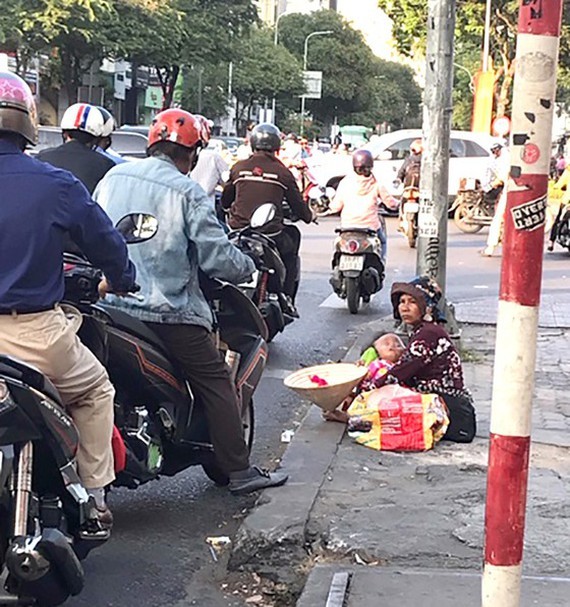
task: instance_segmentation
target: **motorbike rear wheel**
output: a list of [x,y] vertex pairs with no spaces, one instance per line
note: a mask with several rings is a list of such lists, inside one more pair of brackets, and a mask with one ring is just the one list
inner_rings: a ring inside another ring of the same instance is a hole
[[454,212],[454,223],[462,232],[473,234],[479,232],[483,227],[483,225],[474,224],[465,222],[465,219],[473,217],[474,204],[466,202],[461,202],[456,208]]
[[357,314],[359,309],[360,303],[360,287],[358,278],[346,278],[346,286],[347,302],[348,308],[351,314]]
[[[207,477],[217,485],[223,487],[227,486],[229,483],[229,477],[220,467],[214,456],[210,461],[202,463],[202,467]],[[254,427],[255,423],[253,398],[251,399],[242,417],[244,437],[249,452],[251,452],[254,438]]]
[[406,227],[406,231],[405,235],[407,239],[410,248],[415,248],[416,246],[417,236],[415,227],[415,223],[417,216],[415,217],[413,216],[417,214],[408,213],[407,216]]

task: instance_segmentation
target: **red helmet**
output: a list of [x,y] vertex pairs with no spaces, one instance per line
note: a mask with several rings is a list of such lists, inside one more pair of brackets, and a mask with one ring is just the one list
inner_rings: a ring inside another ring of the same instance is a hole
[[148,142],[148,147],[162,141],[171,142],[189,148],[196,146],[205,147],[207,140],[205,139],[203,126],[200,120],[194,115],[184,110],[171,108],[163,111],[156,115],[151,124],[149,129]]
[[214,123],[203,115],[195,114],[194,115],[200,122],[202,126],[202,139],[205,143],[206,146],[211,137],[211,130]]
[[18,133],[34,146],[37,140],[37,112],[33,94],[25,81],[15,74],[8,72],[0,72],[0,131]]

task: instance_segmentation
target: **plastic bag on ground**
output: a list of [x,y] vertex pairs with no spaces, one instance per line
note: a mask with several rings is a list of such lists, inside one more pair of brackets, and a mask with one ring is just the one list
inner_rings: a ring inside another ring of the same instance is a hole
[[444,435],[449,425],[449,418],[444,401],[436,394],[422,394],[398,385],[388,385],[380,388],[361,393],[353,402],[348,410],[349,419],[349,434],[358,443],[376,450],[397,451],[423,451],[432,449]]

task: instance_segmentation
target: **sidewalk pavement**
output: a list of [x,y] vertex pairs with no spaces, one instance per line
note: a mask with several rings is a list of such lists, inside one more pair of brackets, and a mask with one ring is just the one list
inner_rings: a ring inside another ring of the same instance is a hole
[[[399,453],[377,452],[356,444],[344,432],[344,425],[322,421],[318,408],[312,406],[283,459],[282,466],[291,472],[291,482],[277,492],[267,491],[240,529],[232,557],[234,564],[252,568],[260,575],[280,579],[296,593],[311,571],[297,607],[365,607],[379,605],[406,607],[452,607],[460,600],[467,607],[480,606],[480,574],[482,561],[486,473],[495,332],[493,325],[466,324],[462,325],[462,350],[466,383],[474,394],[478,416],[478,435],[471,445],[442,443],[428,453]],[[539,330],[532,452],[525,544],[523,606],[560,607],[569,605],[570,527],[570,399],[567,394],[570,383],[570,330],[545,326]],[[347,354],[346,360],[355,360],[367,336],[377,330],[393,328],[390,318],[372,322]],[[334,577],[336,585],[348,576],[350,583],[344,597],[338,589],[336,600],[330,586]]]

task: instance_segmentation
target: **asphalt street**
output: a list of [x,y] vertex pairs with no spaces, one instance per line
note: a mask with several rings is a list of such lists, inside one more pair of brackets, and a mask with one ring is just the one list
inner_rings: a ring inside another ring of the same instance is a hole
[[[232,535],[255,498],[236,498],[211,483],[197,467],[172,479],[162,479],[134,492],[124,489],[113,492],[109,500],[116,518],[113,538],[106,546],[91,555],[85,563],[86,587],[81,596],[66,603],[71,607],[183,607],[194,605],[218,607],[243,604],[235,597],[225,598],[222,587],[224,572],[222,564],[216,564],[205,540],[209,536]],[[271,344],[269,365],[256,395],[256,433],[253,461],[262,465],[275,466],[286,445],[281,442],[281,431],[296,428],[305,413],[296,396],[282,386],[283,376],[300,366],[340,358],[351,343],[351,336],[359,326],[389,313],[388,295],[391,282],[414,277],[415,251],[409,249],[403,237],[396,233],[396,220],[388,219],[389,245],[386,287],[356,316],[350,315],[344,303],[331,294],[328,278],[336,218],[326,218],[317,225],[302,226],[304,236],[302,253],[303,273],[298,305],[302,316]],[[486,231],[473,235],[459,233],[450,221],[448,264],[448,294],[453,301],[481,300],[482,305],[498,293],[500,258],[481,258],[478,252],[485,245]],[[544,289],[552,293],[570,286],[567,272],[570,262],[567,252],[560,252],[546,257]]]

